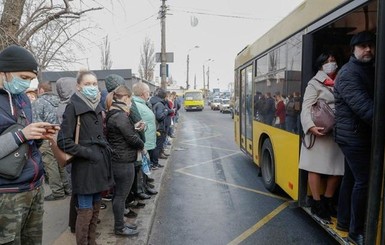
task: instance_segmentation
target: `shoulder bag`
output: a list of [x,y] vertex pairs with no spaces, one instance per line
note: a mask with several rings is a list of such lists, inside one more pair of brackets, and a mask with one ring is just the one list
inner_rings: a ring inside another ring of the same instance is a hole
[[[56,141],[54,140],[50,142],[51,149],[55,158],[61,167],[63,167],[69,164],[70,164],[74,157],[74,156],[65,152],[59,148]],[[75,132],[75,144],[78,144],[79,142],[80,124],[80,116],[77,116],[77,122]]]
[[[22,144],[17,148],[17,149],[6,156],[0,159],[0,176],[1,178],[10,179],[15,179],[19,177],[28,159],[29,147],[28,143],[26,142]],[[1,135],[5,135],[7,133],[11,132],[13,133],[24,128],[25,127],[20,124],[13,124],[5,130],[3,132]]]
[[326,102],[326,101],[322,99],[318,99],[316,103],[311,107],[311,116],[312,120],[317,127],[321,127],[325,128],[321,132],[325,134],[328,134],[332,132],[335,122],[335,116],[333,111],[330,107]]

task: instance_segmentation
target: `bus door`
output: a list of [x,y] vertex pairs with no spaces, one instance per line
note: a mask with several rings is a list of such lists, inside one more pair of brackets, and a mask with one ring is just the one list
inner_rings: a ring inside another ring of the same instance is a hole
[[[304,95],[307,84],[307,80],[308,82],[313,76],[313,49],[314,39],[312,34],[303,35],[303,44],[302,59],[301,90],[301,94]],[[307,185],[308,180],[307,175],[307,171],[299,169],[299,197],[298,201],[300,206],[306,206],[307,190],[308,190]],[[302,139],[303,137],[303,133],[302,126],[300,123],[300,128],[299,132]],[[301,99],[303,99],[303,95],[302,97]],[[301,103],[302,105],[302,100]]]
[[241,122],[240,121],[241,129],[241,148],[251,156],[252,156],[253,152],[252,141],[252,124],[253,118],[252,114],[253,112],[252,85],[252,81],[253,67],[251,64],[245,68],[241,70],[241,80],[240,78],[241,84],[241,114],[240,118]]

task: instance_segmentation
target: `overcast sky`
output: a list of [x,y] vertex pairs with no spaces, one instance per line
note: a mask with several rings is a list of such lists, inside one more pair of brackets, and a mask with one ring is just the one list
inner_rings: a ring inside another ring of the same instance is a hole
[[[210,88],[220,87],[222,89],[227,89],[229,83],[233,81],[234,77],[233,67],[236,54],[263,34],[300,4],[304,0],[183,0],[167,0],[166,3],[169,7],[168,14],[166,18],[166,51],[174,53],[174,63],[169,64],[169,73],[179,86],[185,86],[187,67],[186,62],[188,49],[190,56],[190,88],[192,88],[195,74],[197,78],[197,88],[202,88],[203,72],[203,64],[210,66]],[[132,69],[133,73],[137,74],[140,57],[140,50],[146,35],[154,42],[155,52],[160,52],[160,23],[157,18],[161,0],[113,0],[109,1],[103,0],[83,0],[83,8],[92,7],[103,7],[105,9],[88,14],[89,23],[100,27],[92,30],[88,40],[84,39],[86,49],[77,55],[84,64],[74,65],[74,69],[85,67],[96,70],[101,68],[100,58],[101,54],[100,47],[103,38],[108,34],[111,45],[112,69]],[[198,23],[195,27],[191,23],[191,18],[197,18]],[[156,65],[155,75],[159,77],[159,64]],[[212,62],[204,62],[209,59],[215,60]],[[191,50],[195,45],[200,47]]]

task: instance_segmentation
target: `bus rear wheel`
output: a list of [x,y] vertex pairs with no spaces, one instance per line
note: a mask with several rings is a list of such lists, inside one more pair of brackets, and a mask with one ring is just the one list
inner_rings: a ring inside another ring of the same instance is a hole
[[275,180],[275,166],[274,153],[272,145],[270,139],[266,139],[263,144],[262,146],[261,153],[261,169],[263,182],[266,189],[272,192],[276,191],[277,187]]

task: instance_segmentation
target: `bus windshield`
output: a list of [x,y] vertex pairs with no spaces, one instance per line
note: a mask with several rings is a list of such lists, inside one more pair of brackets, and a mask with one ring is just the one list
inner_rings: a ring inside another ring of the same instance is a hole
[[202,100],[203,98],[202,93],[200,92],[188,92],[186,93],[185,94],[185,100]]

